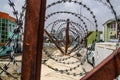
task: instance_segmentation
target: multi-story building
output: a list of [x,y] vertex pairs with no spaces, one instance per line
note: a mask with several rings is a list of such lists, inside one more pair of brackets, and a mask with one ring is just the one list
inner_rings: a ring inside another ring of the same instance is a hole
[[[120,27],[120,22],[119,20],[118,25],[117,27],[117,23],[115,19],[111,19],[107,21],[103,24],[104,26],[104,32],[103,30],[104,34],[104,41],[106,42],[110,41],[114,41],[117,40],[118,35],[117,30],[119,25]],[[120,21],[120,16],[118,18]]]
[[2,45],[7,42],[8,39],[11,35],[12,32],[13,34],[13,30],[16,25],[15,21],[16,23],[16,19],[10,16],[9,15],[9,14],[2,12],[0,12],[0,45]]

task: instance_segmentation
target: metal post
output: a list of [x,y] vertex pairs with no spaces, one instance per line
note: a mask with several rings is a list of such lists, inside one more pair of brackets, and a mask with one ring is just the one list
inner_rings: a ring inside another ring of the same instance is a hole
[[59,47],[55,40],[54,40],[50,34],[50,33],[47,32],[47,30],[44,30],[44,31],[50,39],[55,45],[62,54],[64,54],[64,52],[61,47]]
[[65,56],[67,53],[69,42],[69,19],[67,19],[67,23],[66,30],[66,38],[65,51]]
[[44,24],[45,12],[46,4],[46,0],[27,0],[27,9],[26,14],[25,29],[25,35],[24,40],[23,51],[22,72],[21,80],[40,80],[41,65],[42,55],[43,40]]

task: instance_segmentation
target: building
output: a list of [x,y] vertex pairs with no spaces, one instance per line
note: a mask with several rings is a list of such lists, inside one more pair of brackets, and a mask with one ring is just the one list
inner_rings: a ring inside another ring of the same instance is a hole
[[8,39],[12,34],[15,26],[16,26],[16,19],[10,16],[9,15],[9,14],[2,12],[0,12],[0,45],[2,45],[6,43]]
[[[104,34],[104,41],[106,42],[110,41],[114,41],[117,40],[117,35],[118,37],[117,33],[118,35],[117,31],[117,24],[115,19],[111,19],[107,21],[103,24],[104,26],[104,32],[103,30]],[[118,26],[120,26],[120,21],[118,23],[119,25]],[[120,20],[120,16],[117,18]]]
[[[99,42],[101,41],[100,36],[102,33],[101,31],[95,32],[97,31],[89,31],[88,33],[92,32],[92,34],[91,35],[87,37],[87,46],[91,45],[91,43],[92,45],[96,38],[98,43]],[[97,38],[96,36],[97,33]]]

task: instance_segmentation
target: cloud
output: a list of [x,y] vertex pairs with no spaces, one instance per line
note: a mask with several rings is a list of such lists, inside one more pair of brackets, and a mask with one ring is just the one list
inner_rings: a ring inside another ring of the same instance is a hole
[[[97,19],[100,31],[101,29],[102,31],[103,26],[102,24],[106,21],[112,18],[114,18],[114,16],[111,12],[111,10],[106,7],[108,6],[105,6],[105,5],[101,3],[96,0],[75,0],[77,1],[81,1],[89,7],[94,13]],[[80,7],[77,3],[77,5],[73,3],[70,3],[66,2],[68,3],[64,3],[57,5],[56,5],[47,10],[46,15],[52,13],[52,12],[61,11],[69,11],[73,12],[80,13],[81,5]],[[8,13],[13,16],[14,16],[12,12],[13,11],[8,4],[8,0],[1,0],[0,3],[0,11]],[[119,12],[120,6],[119,7],[120,0],[110,0],[112,4],[113,5],[115,10],[116,10],[118,16],[119,14],[120,16],[120,10]],[[24,0],[12,0],[15,4],[16,11],[17,9],[20,13],[22,5],[24,4]],[[82,15],[86,16],[88,18],[93,21],[94,21],[91,15],[86,9],[87,8],[82,7]],[[61,18],[66,18],[71,17],[69,18],[75,19],[77,18],[72,18],[74,16],[62,14],[61,15],[55,16],[54,19],[50,20],[50,21]],[[57,0],[47,0],[47,5],[52,3],[53,2],[59,1]],[[106,0],[102,0],[105,2],[106,2]],[[78,22],[80,21],[79,19]]]

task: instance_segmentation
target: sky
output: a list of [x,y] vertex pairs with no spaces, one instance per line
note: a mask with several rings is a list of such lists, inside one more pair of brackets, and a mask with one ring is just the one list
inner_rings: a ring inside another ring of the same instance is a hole
[[[87,7],[88,7],[92,10],[95,15],[96,16],[99,28],[99,30],[103,30],[103,24],[108,20],[112,18],[114,18],[114,16],[111,11],[112,10],[108,9],[108,7],[103,4],[99,2],[100,0],[75,0],[77,1],[82,1],[83,4],[87,5]],[[46,10],[46,17],[49,14],[53,12],[60,11],[67,11],[74,12],[78,14],[80,13],[84,16],[86,17],[94,23],[93,21],[94,21],[91,15],[86,9],[86,8],[80,6],[73,3],[69,3],[67,2],[65,3],[59,4],[52,7]],[[74,21],[80,23],[80,20],[74,16],[69,15],[65,14],[59,14],[57,15],[56,15],[52,17],[46,21],[46,25],[53,21],[57,19],[64,19],[69,18]],[[12,16],[14,17],[12,13],[13,10],[12,9],[8,4],[8,0],[0,0],[0,11],[8,13]],[[117,15],[120,15],[120,4],[119,6],[120,0],[110,0],[114,8],[117,13]],[[19,14],[20,13],[22,5],[24,5],[24,0],[10,0],[13,1],[15,3],[15,7],[18,12],[19,10]],[[86,21],[87,26],[88,24],[89,29],[93,29],[96,27],[93,27],[93,25]],[[47,5],[53,2],[59,1],[57,0],[47,0]],[[105,2],[107,1],[103,0],[101,1]],[[74,1],[76,1],[74,0],[72,0]]]
[[[0,11],[5,12],[9,14],[14,17],[12,12],[13,12],[12,8],[10,7],[8,3],[9,3],[8,0],[0,0]],[[24,0],[10,0],[13,1],[15,3],[15,7],[18,12],[20,13],[23,3],[24,5]]]

